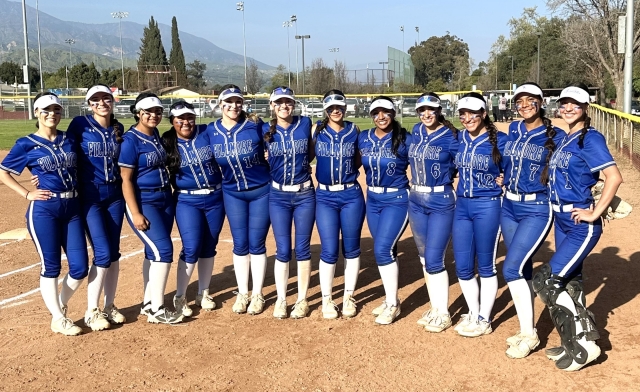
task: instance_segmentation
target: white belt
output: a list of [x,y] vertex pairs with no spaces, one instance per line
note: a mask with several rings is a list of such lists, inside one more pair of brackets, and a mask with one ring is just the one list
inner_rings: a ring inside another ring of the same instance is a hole
[[59,198],[63,199],[67,199],[74,198],[77,196],[77,192],[75,191],[70,191],[66,192],[56,193],[51,192],[49,196]]
[[379,194],[386,193],[391,193],[396,192],[400,190],[399,188],[379,187],[372,186],[368,186],[368,191]]
[[570,212],[574,207],[574,205],[572,204],[568,204],[562,205],[552,204],[552,208],[554,212]]
[[179,190],[179,193],[195,195],[207,195],[221,189],[221,184],[218,184],[214,187],[205,189],[191,190]]
[[355,186],[357,184],[353,183],[348,183],[350,184],[340,184],[330,185],[318,184],[318,188],[321,190],[334,191],[341,191]]
[[506,192],[505,197],[510,200],[515,201],[535,201],[537,197],[535,193],[531,194],[517,194],[507,191]]
[[311,187],[312,185],[311,180],[309,180],[305,182],[300,184],[290,185],[283,185],[278,183],[274,181],[272,181],[272,187],[285,192],[299,192],[307,189]]
[[437,186],[433,187],[417,185],[412,185],[411,188],[414,191],[422,193],[440,193],[445,191],[445,186]]

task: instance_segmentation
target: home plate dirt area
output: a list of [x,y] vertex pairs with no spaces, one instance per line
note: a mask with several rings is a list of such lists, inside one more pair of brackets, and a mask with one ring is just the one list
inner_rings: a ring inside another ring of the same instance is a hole
[[[207,313],[194,306],[194,316],[175,326],[149,324],[139,313],[142,296],[142,246],[125,221],[121,243],[121,271],[116,303],[128,320],[125,324],[98,333],[86,328],[79,337],[66,337],[50,331],[50,316],[39,294],[39,259],[32,241],[22,231],[28,202],[0,184],[0,233],[18,230],[0,242],[0,390],[15,391],[40,390],[287,391],[475,391],[545,391],[551,386],[559,390],[594,391],[632,391],[640,386],[640,325],[640,283],[640,213],[634,210],[627,218],[606,223],[603,236],[584,264],[586,299],[602,337],[598,342],[603,352],[597,361],[576,373],[560,372],[544,354],[544,349],[560,344],[547,310],[537,298],[535,304],[536,326],[542,343],[528,358],[516,360],[507,358],[505,339],[516,333],[519,327],[512,301],[501,273],[505,250],[501,242],[498,253],[499,292],[494,308],[493,333],[477,338],[463,338],[451,329],[439,334],[429,333],[415,323],[430,306],[416,249],[409,227],[399,242],[401,315],[391,326],[377,326],[370,311],[382,302],[384,293],[373,255],[373,243],[365,223],[363,231],[361,271],[355,295],[359,312],[353,319],[323,320],[320,311],[321,297],[317,272],[320,244],[316,230],[312,240],[312,276],[309,298],[312,311],[308,318],[279,320],[271,317],[276,297],[273,275],[275,244],[271,232],[267,241],[269,261],[265,285],[266,311],[256,316],[234,314],[231,310],[236,288],[232,262],[232,244],[228,223],[223,227],[210,290],[219,308]],[[621,155],[615,154],[625,182],[617,194],[635,207],[640,206],[640,174]],[[450,311],[455,324],[467,311],[455,274],[451,247],[445,256],[450,279]],[[69,303],[69,316],[82,327],[86,301],[86,280]],[[554,251],[553,231],[535,257],[535,267],[549,261]],[[296,300],[296,262],[291,265],[288,296],[289,310]],[[343,279],[341,259],[336,270],[334,297],[341,304]],[[175,263],[167,287],[165,301],[170,304],[176,289]],[[187,294],[192,304],[197,291],[197,268]],[[174,225],[174,260],[178,259],[180,248],[179,234]],[[29,172],[18,178],[29,187]]]

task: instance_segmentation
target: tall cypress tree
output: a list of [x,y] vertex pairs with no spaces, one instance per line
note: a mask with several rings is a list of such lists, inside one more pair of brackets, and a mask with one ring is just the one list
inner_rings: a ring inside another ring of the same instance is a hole
[[182,86],[186,86],[186,66],[185,59],[179,35],[176,16],[172,17],[172,28],[171,32],[172,36],[172,47],[170,52],[169,61],[169,65],[173,66],[177,71],[177,83]]
[[139,65],[151,65],[155,66],[162,65],[168,65],[166,53],[162,44],[160,31],[157,23],[152,16],[149,22],[149,26],[144,28],[140,49]]

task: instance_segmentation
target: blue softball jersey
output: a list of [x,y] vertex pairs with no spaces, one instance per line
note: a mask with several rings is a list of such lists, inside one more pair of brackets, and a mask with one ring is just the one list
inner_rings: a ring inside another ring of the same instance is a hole
[[263,121],[259,119],[257,123],[247,119],[228,130],[222,124],[222,120],[220,119],[210,124],[207,128],[214,157],[221,170],[223,189],[238,191],[251,189],[265,185],[269,180],[269,168],[264,156],[264,144],[262,136]]
[[[345,120],[343,130],[337,132],[328,125],[321,130],[317,136],[315,144],[316,166],[316,177],[319,183],[326,185],[345,184],[354,183],[359,175],[357,168],[355,167],[356,163],[358,136],[358,130],[355,124]],[[318,127],[322,122],[317,122]]]
[[[272,180],[281,185],[294,185],[304,183],[310,180],[311,176],[311,169],[309,159],[309,149],[311,134],[311,121],[308,117],[296,116],[291,123],[286,129],[276,124],[276,130],[272,137],[271,141],[266,142],[268,150],[268,160]],[[266,123],[262,126],[263,135],[270,131],[270,124]]]
[[34,134],[29,135],[18,139],[9,153],[0,164],[0,168],[16,175],[20,175],[25,168],[29,169],[32,174],[38,176],[39,183],[38,189],[48,190],[55,193],[68,192],[76,189],[77,183],[77,146],[72,140],[68,138],[66,132],[58,131],[57,135],[53,142]]
[[113,183],[120,180],[120,174],[118,166],[118,158],[120,151],[120,145],[116,140],[116,134],[113,127],[103,128],[92,116],[78,116],[73,119],[70,124],[67,133],[68,137],[76,142],[83,153],[79,154],[78,177],[80,183],[89,183],[100,184]]
[[[548,150],[544,146],[547,141],[546,129],[544,125],[528,131],[523,121],[510,123],[508,136],[503,156],[504,176],[504,184],[508,191],[517,194],[547,193],[547,186],[540,181],[540,176],[545,167],[548,154]],[[559,128],[554,127],[556,134],[553,139],[557,148],[567,133]]]
[[[460,139],[460,143],[458,151],[455,158],[455,163],[459,171],[459,180],[456,192],[457,196],[470,198],[477,197],[494,197],[501,196],[502,192],[501,186],[497,185],[495,181],[502,171],[502,167],[503,158],[500,166],[495,163],[492,157],[493,146],[489,140],[489,135],[487,132],[472,140],[467,130],[464,130],[459,133]],[[506,144],[507,135],[502,132],[497,132],[497,144],[500,152],[502,155]]]
[[136,180],[136,184],[139,189],[156,189],[163,188],[169,185],[169,176],[166,166],[166,153],[157,129],[154,129],[153,135],[149,136],[132,127],[124,135],[118,162],[119,166],[137,170],[135,176]]
[[209,138],[209,133],[206,132],[207,125],[197,125],[193,137],[189,140],[177,138],[178,151],[180,156],[180,168],[178,172],[175,176],[175,184],[177,189],[184,190],[210,189],[215,187],[221,183],[222,177],[217,164],[214,158]]
[[604,136],[592,127],[585,133],[582,146],[579,145],[580,131],[570,135],[565,136],[552,155],[549,165],[550,180],[549,185],[551,202],[555,204],[577,204],[588,205],[593,203],[591,188],[599,180],[599,171],[616,164],[608,149]]
[[420,123],[414,126],[412,134],[408,136],[409,151],[408,155],[411,166],[412,180],[412,184],[422,186],[427,186],[431,187],[449,185],[453,183],[456,170],[454,160],[459,148],[459,143],[458,139],[448,127],[444,126],[429,135],[424,124]]
[[360,132],[358,139],[358,145],[366,175],[366,182],[369,187],[385,187],[402,189],[408,187],[409,182],[406,174],[408,166],[408,147],[406,141],[400,143],[395,155],[392,150],[392,132],[389,132],[380,139],[375,133],[375,128]]

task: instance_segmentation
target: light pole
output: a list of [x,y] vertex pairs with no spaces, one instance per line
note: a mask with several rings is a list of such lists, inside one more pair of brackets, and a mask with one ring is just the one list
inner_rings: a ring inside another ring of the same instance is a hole
[[243,20],[243,39],[244,61],[244,72],[245,76],[244,85],[244,91],[246,92],[248,88],[247,87],[247,68],[246,47],[246,39],[245,28],[244,7],[244,2],[239,2],[235,5],[237,6],[237,10],[242,12]]
[[381,64],[383,68],[382,69],[382,77],[383,77],[382,81],[382,85],[384,86],[385,80],[385,64],[388,64],[388,61],[384,62],[379,62],[379,64]]
[[538,31],[535,33],[537,36],[538,43],[537,52],[537,76],[536,83],[539,84],[540,82],[540,41],[541,33],[542,32]]
[[111,14],[113,18],[118,18],[119,20],[119,34],[120,38],[121,54],[121,59],[122,81],[122,91],[124,95],[125,87],[125,79],[124,68],[123,55],[122,34],[121,23],[122,19],[128,17],[128,12],[120,11],[116,11],[118,12],[112,12]]
[[36,0],[36,13],[37,31],[38,51],[39,63],[40,85],[40,92],[44,92],[44,83],[42,73],[42,64],[41,49],[40,34],[39,13],[39,4],[38,0]]
[[306,39],[310,39],[310,35],[297,35],[296,34],[295,39],[300,39],[302,42],[302,64],[303,68],[302,81],[302,93],[304,96],[305,92],[305,71],[304,50],[304,40]]
[[22,6],[23,26],[25,49],[25,67],[24,71],[25,81],[27,85],[27,91],[28,95],[27,98],[28,112],[28,116],[29,120],[33,120],[33,113],[31,101],[31,90],[29,76],[29,66],[28,43],[27,24],[26,9],[26,5],[25,0],[22,0]]
[[289,21],[285,21],[282,26],[287,28],[287,39],[288,59],[288,86],[291,87],[291,78],[290,57],[290,50],[289,27],[291,27],[293,23],[294,22]]
[[513,55],[509,56],[506,56],[511,58],[511,82],[509,90],[510,90],[510,94],[512,94],[514,75],[514,59]]
[[404,26],[400,26],[400,30],[402,33],[402,41],[403,53],[404,51]]
[[[298,62],[299,64],[298,57],[298,51],[297,42],[296,44],[296,89],[298,89],[299,83],[299,73]],[[293,14],[290,18],[290,22],[295,24],[295,34],[298,35],[297,30],[297,16]]]
[[419,27],[417,26],[416,25],[415,30],[417,33],[417,45],[421,44],[420,43],[419,32]]
[[67,66],[66,73],[66,83],[67,95],[69,95],[69,81],[68,76],[69,70],[71,63],[71,57],[72,45],[75,44],[75,40],[73,39],[66,39],[65,42],[66,43],[70,45],[69,48],[69,65]]

